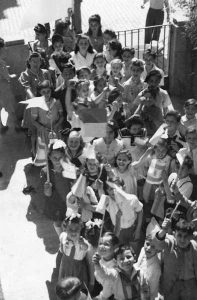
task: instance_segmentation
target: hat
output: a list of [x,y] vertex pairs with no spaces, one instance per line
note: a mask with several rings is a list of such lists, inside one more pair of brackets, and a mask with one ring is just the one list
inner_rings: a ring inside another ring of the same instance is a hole
[[160,80],[162,77],[161,72],[158,70],[153,70],[149,72],[149,73],[146,77],[144,81],[144,82],[148,82],[150,78],[150,77],[155,76],[157,76]]
[[47,31],[44,25],[43,25],[39,23],[34,27],[34,31],[40,33],[47,33]]

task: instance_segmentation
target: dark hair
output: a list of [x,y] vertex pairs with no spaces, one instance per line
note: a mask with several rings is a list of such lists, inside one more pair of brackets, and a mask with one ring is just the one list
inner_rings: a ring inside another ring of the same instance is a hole
[[51,145],[50,143],[48,154],[49,160],[50,158],[50,156],[53,151],[58,151],[65,155],[65,150],[63,146],[59,148],[53,149],[54,143],[52,143]]
[[108,29],[107,29],[102,33],[105,34],[110,35],[112,39],[116,39],[117,37],[117,36],[114,30]]
[[68,278],[64,278],[60,280],[59,280],[56,286],[56,295],[62,300],[68,300],[72,298],[74,296],[81,290],[82,284],[82,283],[79,278],[75,277],[66,277]]
[[[69,224],[77,224],[81,225],[81,215],[80,217],[76,216],[74,217],[71,216],[67,217],[64,219],[62,224],[63,228],[64,228],[66,229]],[[76,198],[78,197],[74,195]]]
[[0,48],[6,47],[5,46],[5,42],[3,38],[0,38]]
[[120,95],[121,97],[121,93],[120,90],[116,89],[114,89],[109,93],[108,98],[108,104],[112,104]]
[[158,70],[151,70],[147,76],[146,77],[144,81],[145,82],[147,82],[148,84],[148,82],[152,76],[157,76],[159,80],[160,79],[161,81],[162,77],[161,72]]
[[104,237],[111,237],[112,243],[113,246],[117,246],[119,244],[119,240],[117,236],[112,232],[106,232],[102,235],[102,239]]
[[106,78],[102,76],[97,75],[94,79],[93,84],[94,82],[94,91],[98,90],[97,89],[97,85],[101,80],[105,81],[105,84],[107,82]]
[[34,31],[40,33],[46,34],[46,38],[47,36],[47,31],[45,26],[39,23],[34,27]]
[[124,180],[119,177],[112,177],[114,178],[109,178],[108,181],[109,183],[113,183],[118,186],[123,187],[124,187],[125,183],[124,184]]
[[162,146],[168,148],[168,143],[167,139],[163,138],[159,138],[158,142],[157,143],[154,147],[154,149],[158,146]]
[[140,68],[143,73],[144,69],[144,62],[140,59],[136,59],[132,61],[131,69],[133,66]]
[[184,104],[184,108],[185,108],[191,105],[197,106],[197,100],[193,98],[189,98],[191,99],[186,100]]
[[52,40],[52,45],[53,45],[57,42],[61,42],[63,45],[64,41],[63,38],[60,34],[54,34],[52,37],[51,42]]
[[115,250],[114,254],[114,258],[117,259],[118,255],[119,255],[123,254],[126,250],[130,250],[134,257],[134,258],[136,262],[136,254],[134,250],[131,245],[121,245]]
[[154,59],[156,59],[157,55],[157,53],[151,49],[150,48],[148,49],[144,52],[143,57],[146,55],[148,55],[152,57]]
[[111,50],[116,50],[116,57],[117,57],[121,58],[122,52],[122,45],[119,41],[115,40],[111,40],[110,42],[109,40],[109,48],[113,49]]
[[66,29],[68,25],[66,25],[64,21],[60,20],[58,21],[57,21],[55,25],[54,34],[58,34],[62,36],[63,36],[63,32],[65,28]]
[[29,63],[32,58],[40,58],[40,62],[42,59],[41,54],[37,52],[34,52],[30,54],[27,60],[26,65],[29,70],[30,68],[30,63]]
[[64,69],[68,69],[73,71],[74,75],[75,73],[75,68],[73,64],[69,62],[65,63],[64,64],[62,63],[60,67],[60,71],[63,72]]
[[175,231],[180,231],[185,232],[189,235],[192,235],[194,231],[194,229],[192,225],[184,219],[180,219],[175,225]]
[[114,138],[117,138],[118,136],[118,127],[117,123],[113,120],[111,120],[107,122],[107,126],[111,128],[113,130],[114,134]]
[[102,58],[104,59],[107,64],[106,56],[103,54],[103,52],[99,53],[96,53],[93,59],[93,67],[96,68],[96,67],[94,63],[96,59],[101,57]]
[[90,73],[88,74],[91,74],[91,72],[90,68],[86,66],[83,66],[79,68],[76,70],[76,74],[78,78],[79,76],[81,71],[86,70]]
[[132,115],[132,116],[128,118],[125,122],[125,126],[129,129],[134,125],[141,125],[143,128],[144,124],[142,118],[141,119],[140,115]]
[[178,111],[174,110],[172,110],[168,111],[165,115],[164,119],[166,120],[167,117],[170,116],[174,117],[178,123],[179,123],[181,119],[181,115]]
[[85,39],[88,40],[89,44],[89,46],[87,50],[87,52],[92,53],[94,53],[93,48],[93,47],[90,40],[88,36],[83,34],[82,34],[78,35],[78,36],[75,47],[74,51],[76,55],[77,52],[79,52],[79,48],[78,44],[81,39]]
[[124,47],[122,49],[122,56],[124,52],[128,52],[132,55],[134,56],[135,54],[135,49],[134,48]]
[[[103,32],[102,34],[101,18],[100,15],[96,14],[91,16],[90,17],[88,21],[90,25],[90,22],[97,22],[99,25],[98,33],[97,36],[102,36]],[[89,28],[87,32],[87,35],[90,36],[92,35],[92,31],[90,27]]]
[[[193,160],[190,156],[186,155],[184,158],[182,165],[188,166],[186,167],[189,169],[191,169],[193,166]],[[176,159],[176,163],[180,165],[180,163],[179,163],[178,159]]]

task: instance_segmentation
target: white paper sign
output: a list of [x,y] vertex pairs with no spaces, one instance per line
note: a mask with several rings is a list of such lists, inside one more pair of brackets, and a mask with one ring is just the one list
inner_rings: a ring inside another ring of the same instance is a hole
[[76,179],[76,167],[73,165],[69,164],[65,162],[61,162],[63,169],[62,173],[63,177],[72,179]]

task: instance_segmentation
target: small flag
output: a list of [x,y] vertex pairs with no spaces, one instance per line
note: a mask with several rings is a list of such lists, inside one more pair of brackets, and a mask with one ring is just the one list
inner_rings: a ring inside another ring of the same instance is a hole
[[81,174],[75,183],[72,187],[71,190],[73,194],[77,197],[82,198],[85,193],[86,187],[86,177]]
[[167,125],[168,124],[162,124],[151,138],[150,137],[149,143],[154,146],[155,145],[156,145],[160,138],[162,138],[167,139],[168,137],[166,129]]
[[107,114],[106,109],[92,108],[88,109],[85,110],[85,109],[80,112],[80,119],[83,123],[84,127],[84,132],[83,136],[88,137],[104,137],[105,135],[107,119]]
[[24,101],[21,101],[18,103],[25,104],[27,105],[26,109],[33,108],[37,108],[37,107],[42,109],[46,111],[49,111],[49,109],[44,99],[44,96],[40,97],[37,97],[29,99]]

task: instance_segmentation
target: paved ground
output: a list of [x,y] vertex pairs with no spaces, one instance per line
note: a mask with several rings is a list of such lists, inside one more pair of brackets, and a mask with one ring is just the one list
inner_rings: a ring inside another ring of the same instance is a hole
[[[55,300],[53,289],[50,284],[51,277],[55,263],[58,246],[58,240],[53,228],[51,222],[29,208],[30,207],[31,197],[22,193],[23,188],[30,182],[34,185],[38,184],[34,180],[34,174],[38,176],[39,170],[29,168],[28,165],[31,162],[29,150],[25,142],[25,138],[22,133],[18,134],[11,131],[4,136],[0,136],[0,170],[4,172],[4,177],[0,179],[0,300]],[[103,28],[111,28],[115,30],[123,30],[143,26],[146,14],[146,10],[140,10],[140,0],[115,0],[111,1],[101,0],[83,0],[82,9],[83,29],[87,31],[87,22],[88,18],[91,14],[98,13],[101,15]],[[0,0],[0,35],[7,40],[24,37],[29,39],[32,33],[32,28],[20,33],[20,20],[26,7],[32,0]],[[32,214],[27,216],[29,209]]]

